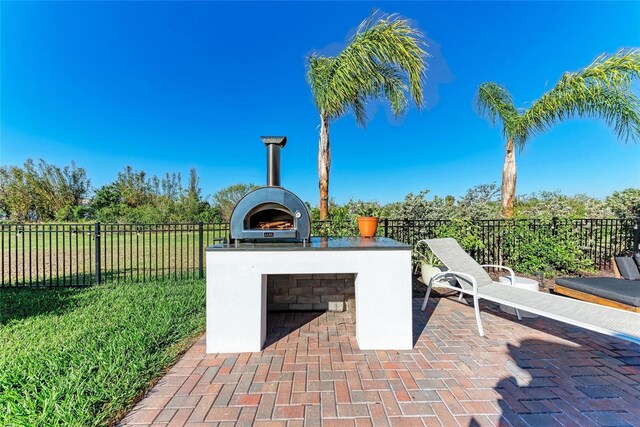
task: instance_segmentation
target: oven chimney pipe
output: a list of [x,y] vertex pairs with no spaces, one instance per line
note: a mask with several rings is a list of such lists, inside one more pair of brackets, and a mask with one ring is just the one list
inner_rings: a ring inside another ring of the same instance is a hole
[[285,145],[287,140],[286,136],[262,136],[261,139],[267,148],[267,186],[272,187],[281,187],[280,174],[280,151]]

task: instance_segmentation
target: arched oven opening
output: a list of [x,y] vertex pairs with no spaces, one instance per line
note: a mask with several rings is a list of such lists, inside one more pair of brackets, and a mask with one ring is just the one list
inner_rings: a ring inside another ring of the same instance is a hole
[[273,230],[289,230],[294,229],[295,225],[294,215],[287,208],[275,203],[268,203],[257,206],[248,213],[244,221],[244,229]]

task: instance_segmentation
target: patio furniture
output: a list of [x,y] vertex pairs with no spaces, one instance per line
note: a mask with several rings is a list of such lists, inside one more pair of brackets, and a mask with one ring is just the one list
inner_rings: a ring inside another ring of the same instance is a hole
[[[531,279],[525,277],[515,276],[515,283],[513,283],[510,275],[504,275],[499,278],[499,283],[507,285],[512,285],[520,289],[524,289],[533,292],[540,292],[540,283],[536,280]],[[504,312],[512,315],[516,314],[514,308],[507,305],[501,304],[499,309]],[[529,312],[520,310],[520,316],[526,318],[536,318],[540,316],[530,313]]]
[[616,273],[616,277],[621,277],[627,280],[640,281],[640,264],[637,264],[637,255],[634,257],[614,257],[613,262],[614,268]]
[[615,257],[612,263],[615,277],[590,277],[558,278],[554,289],[555,293],[585,301],[634,312],[640,313],[640,270],[632,257]]
[[575,278],[557,278],[554,290],[555,293],[585,301],[638,313],[640,313],[640,281],[631,281],[617,278],[607,277],[577,277]]
[[449,270],[433,277],[428,285],[422,309],[425,310],[431,290],[433,282],[452,277],[456,278],[460,287],[453,286],[447,283],[439,283],[444,287],[461,292],[460,299],[465,294],[473,296],[476,319],[480,336],[484,336],[478,300],[482,299],[513,307],[521,321],[519,309],[583,328],[640,344],[640,314],[620,310],[595,304],[540,292],[533,292],[494,282],[484,269],[485,266],[507,270],[513,279],[510,283],[515,283],[515,273],[507,267],[492,265],[480,265],[462,249],[456,240],[450,237],[442,239],[428,239],[424,240],[434,254]]

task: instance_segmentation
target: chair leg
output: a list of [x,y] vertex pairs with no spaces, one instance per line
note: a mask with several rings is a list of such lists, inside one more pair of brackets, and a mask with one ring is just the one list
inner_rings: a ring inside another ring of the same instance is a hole
[[516,307],[515,312],[519,321],[523,320],[522,319],[521,315],[518,309]]
[[461,301],[462,301],[464,294],[465,293],[461,292],[459,294],[458,300]]
[[484,333],[481,319],[480,312],[479,302],[477,296],[474,295],[474,306],[476,317],[479,334],[482,337],[484,337]]
[[422,306],[421,311],[425,311],[428,303],[428,298],[429,298],[432,287],[432,282],[430,279],[427,289],[426,293]]

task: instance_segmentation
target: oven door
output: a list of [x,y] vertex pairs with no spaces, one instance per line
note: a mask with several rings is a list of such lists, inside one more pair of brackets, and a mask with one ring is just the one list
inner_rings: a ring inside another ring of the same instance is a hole
[[259,230],[251,229],[249,230],[245,230],[242,232],[241,239],[265,240],[278,239],[299,239],[299,235],[297,230]]

